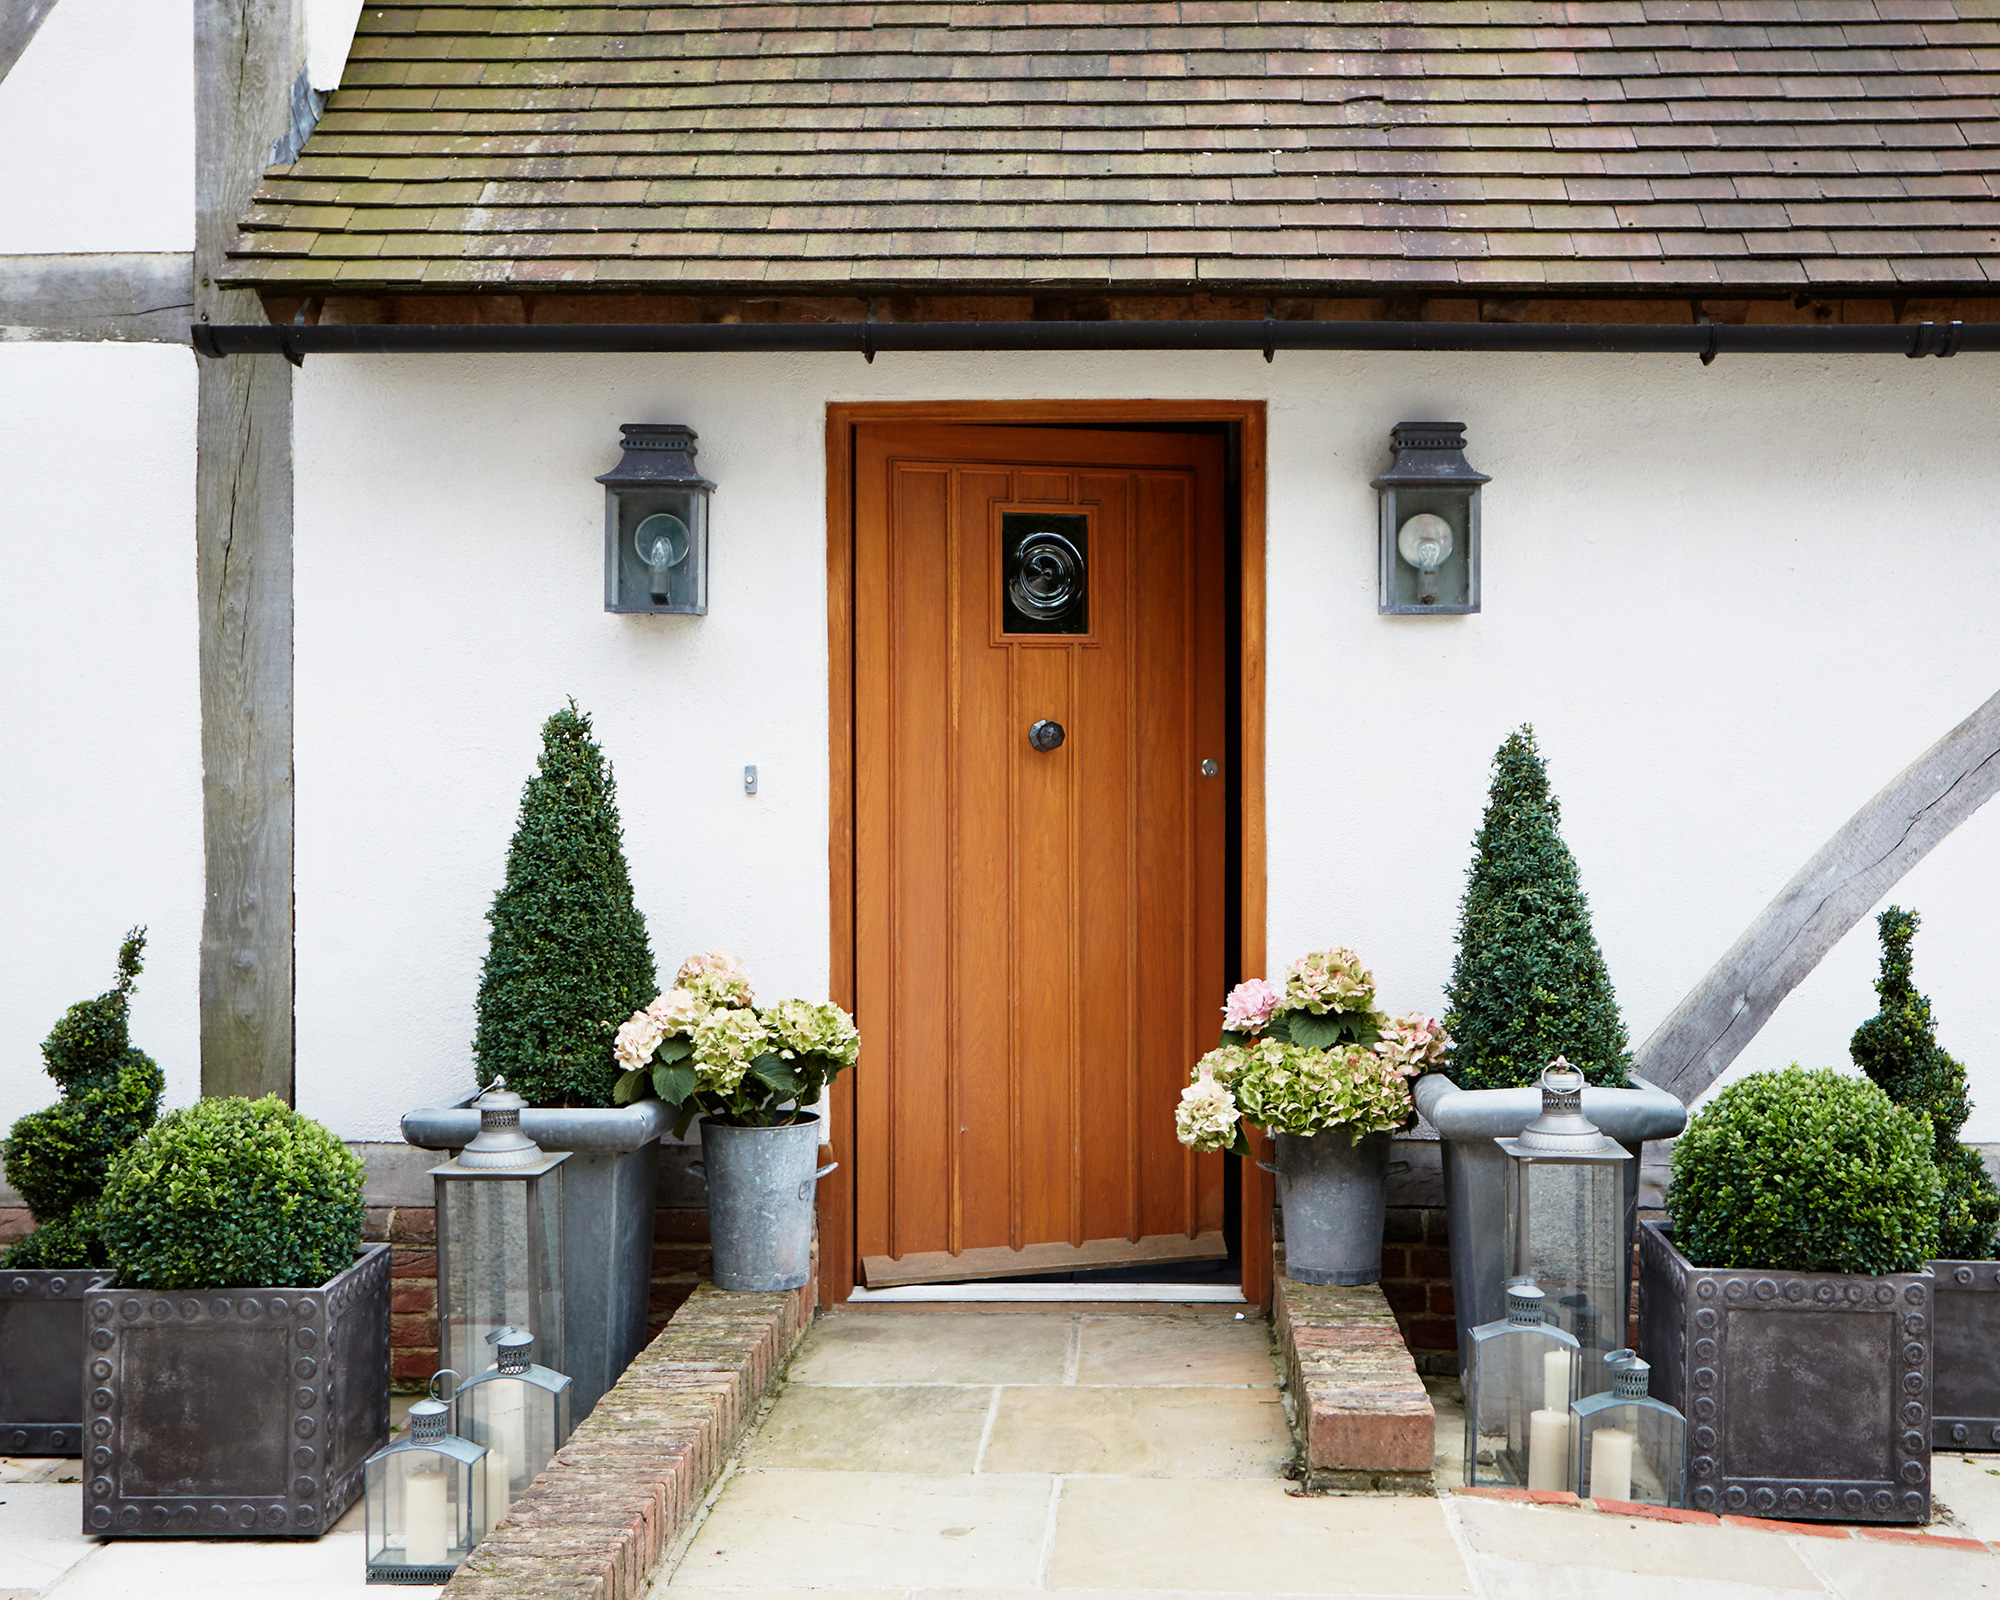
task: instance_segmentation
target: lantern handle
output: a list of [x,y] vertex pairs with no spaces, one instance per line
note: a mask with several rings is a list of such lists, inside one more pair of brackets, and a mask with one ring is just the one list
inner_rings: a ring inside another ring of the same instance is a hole
[[512,1325],[504,1325],[485,1336],[485,1341],[490,1345],[497,1345],[501,1339],[513,1334],[517,1331]]
[[[428,1391],[432,1399],[442,1404],[451,1404],[459,1386],[457,1381],[461,1376],[455,1369],[439,1369],[429,1381]],[[453,1380],[450,1394],[439,1393],[439,1383],[448,1376]]]

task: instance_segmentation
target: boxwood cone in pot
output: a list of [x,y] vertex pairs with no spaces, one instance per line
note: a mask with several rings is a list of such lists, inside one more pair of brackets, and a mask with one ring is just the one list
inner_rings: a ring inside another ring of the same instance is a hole
[[[1466,881],[1445,1022],[1455,1042],[1448,1066],[1413,1087],[1418,1110],[1442,1138],[1452,1283],[1461,1365],[1468,1359],[1470,1330],[1505,1315],[1505,1281],[1511,1269],[1504,1223],[1504,1160],[1495,1139],[1515,1137],[1540,1112],[1539,1074],[1559,1056],[1586,1075],[1582,1114],[1637,1157],[1644,1140],[1673,1136],[1685,1125],[1685,1109],[1674,1096],[1631,1076],[1628,1038],[1574,857],[1559,832],[1561,812],[1531,726],[1524,726],[1506,738],[1494,756],[1489,794]],[[1639,1160],[1627,1163],[1627,1210],[1636,1205]]]
[[759,1009],[739,961],[717,950],[684,961],[673,985],[618,1028],[612,1053],[621,1071],[613,1091],[621,1104],[655,1097],[671,1110],[677,1137],[700,1115],[704,1171],[709,1190],[714,1282],[722,1289],[768,1291],[801,1288],[809,1277],[816,1180],[834,1168],[817,1168],[821,1121],[812,1110],[835,1077],[858,1060],[860,1041],[851,1017],[838,1006],[790,998]]
[[1971,1109],[1965,1068],[1937,1043],[1930,1001],[1914,987],[1911,944],[1920,922],[1916,913],[1892,905],[1877,918],[1883,954],[1876,988],[1881,1009],[1854,1033],[1849,1050],[1856,1065],[1897,1104],[1926,1116],[1932,1132],[1931,1154],[1941,1180],[1939,1239],[1931,1266],[1936,1280],[1934,1444],[2000,1451],[2000,1288],[2000,1264],[1994,1263],[2000,1196],[1977,1151],[1957,1138]]
[[327,1529],[359,1492],[363,1459],[388,1436],[389,1247],[362,1245],[362,1165],[330,1131],[269,1097],[209,1099],[167,1114],[110,1165],[99,1224],[115,1280],[85,1299],[88,1376],[84,1532],[110,1536],[315,1536]]
[[45,1070],[63,1091],[57,1104],[18,1119],[0,1151],[9,1181],[27,1204],[37,1228],[8,1252],[0,1282],[0,1450],[13,1455],[76,1455],[82,1416],[83,1295],[104,1278],[105,1250],[99,1231],[98,1204],[111,1158],[151,1126],[157,1114],[164,1078],[153,1060],[129,1042],[129,1000],[142,964],[144,929],[134,929],[118,952],[117,981],[109,991],[70,1007],[41,1046]]
[[1394,1018],[1375,1011],[1375,980],[1351,949],[1334,949],[1305,955],[1288,968],[1281,987],[1257,978],[1238,985],[1225,1004],[1221,1045],[1197,1061],[1176,1114],[1179,1141],[1196,1150],[1226,1149],[1252,1156],[1242,1125],[1247,1120],[1274,1135],[1288,1277],[1308,1283],[1353,1285],[1380,1281],[1389,1134],[1414,1116],[1407,1079],[1441,1061],[1452,1043],[1441,1025],[1417,1012]]
[[1689,1503],[1697,1509],[1817,1520],[1922,1521],[1928,1517],[1934,1280],[1924,1266],[1936,1249],[1941,1184],[1930,1156],[1930,1125],[1864,1080],[1796,1067],[1748,1076],[1724,1090],[1694,1118],[1675,1147],[1668,1229],[1647,1223],[1641,1235],[1640,1354],[1653,1363],[1655,1393],[1684,1412],[1689,1424]]

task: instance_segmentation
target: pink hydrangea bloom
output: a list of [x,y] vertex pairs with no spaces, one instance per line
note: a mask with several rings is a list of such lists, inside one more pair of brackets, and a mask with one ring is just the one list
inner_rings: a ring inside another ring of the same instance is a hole
[[1267,1025],[1281,997],[1279,989],[1264,978],[1256,978],[1240,983],[1230,993],[1223,1009],[1225,1031],[1257,1034]]

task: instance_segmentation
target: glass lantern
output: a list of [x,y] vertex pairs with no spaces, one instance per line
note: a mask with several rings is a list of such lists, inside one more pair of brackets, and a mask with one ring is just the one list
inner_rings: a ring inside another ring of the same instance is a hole
[[436,1585],[445,1583],[487,1530],[485,1448],[447,1432],[448,1404],[436,1396],[442,1372],[432,1379],[432,1396],[410,1407],[408,1436],[376,1452],[365,1460],[366,1582],[370,1584]]
[[1685,1420],[1680,1412],[1649,1394],[1650,1365],[1629,1352],[1617,1352],[1627,1358],[1613,1365],[1610,1390],[1577,1400],[1572,1407],[1572,1474],[1578,1495],[1586,1498],[1675,1507],[1685,1506]]
[[569,1377],[533,1362],[533,1333],[506,1326],[490,1337],[496,1347],[497,1363],[461,1386],[456,1393],[459,1433],[485,1448],[486,1505],[489,1528],[535,1477],[569,1434]]
[[622,424],[622,457],[616,468],[596,479],[606,487],[606,610],[610,612],[705,615],[708,608],[708,502],[715,486],[694,468],[697,434],[683,425]]
[[1559,1490],[1569,1487],[1570,1449],[1570,1410],[1579,1382],[1580,1351],[1574,1336],[1547,1320],[1546,1297],[1536,1284],[1509,1283],[1506,1318],[1474,1328],[1469,1336],[1470,1360],[1465,1379],[1465,1481],[1468,1486],[1509,1486]]
[[569,1154],[544,1152],[519,1127],[523,1100],[498,1079],[474,1104],[481,1114],[481,1130],[453,1161],[432,1170],[436,1190],[439,1358],[456,1373],[484,1366],[489,1346],[502,1328],[527,1326],[541,1330],[542,1348],[551,1365],[561,1368],[563,1347],[561,1166]]
[[1610,1372],[1602,1357],[1624,1343],[1633,1217],[1626,1200],[1625,1166],[1633,1157],[1581,1114],[1584,1075],[1559,1057],[1541,1074],[1542,1113],[1515,1138],[1496,1141],[1507,1158],[1505,1176],[1506,1231],[1513,1271],[1536,1282],[1551,1301],[1557,1323],[1575,1337],[1583,1352],[1581,1394],[1597,1393],[1609,1386]]
[[1392,429],[1393,465],[1372,483],[1380,496],[1379,613],[1402,615],[1453,615],[1480,611],[1480,488],[1491,479],[1471,468],[1463,456],[1465,424],[1457,422],[1401,422]]

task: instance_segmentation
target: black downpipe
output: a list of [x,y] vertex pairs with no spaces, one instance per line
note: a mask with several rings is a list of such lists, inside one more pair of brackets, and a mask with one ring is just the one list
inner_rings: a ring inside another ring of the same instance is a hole
[[203,357],[281,353],[296,364],[308,353],[687,353],[724,352],[880,354],[898,352],[1090,351],[1299,350],[1557,353],[1569,352],[1693,354],[1708,362],[1718,354],[1900,354],[1911,358],[2000,351],[2000,323],[1822,325],[1689,323],[1666,325],[1376,321],[1118,321],[451,325],[447,324],[191,325],[191,344]]

